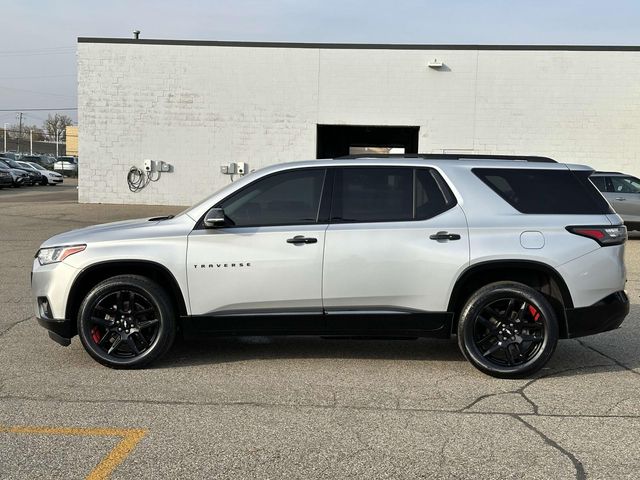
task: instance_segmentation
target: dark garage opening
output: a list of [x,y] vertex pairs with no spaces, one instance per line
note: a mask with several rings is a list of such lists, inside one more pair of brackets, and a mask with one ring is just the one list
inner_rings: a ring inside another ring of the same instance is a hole
[[361,126],[339,125],[317,125],[317,158],[330,158],[353,154],[376,153],[418,153],[418,137],[419,127],[415,126]]

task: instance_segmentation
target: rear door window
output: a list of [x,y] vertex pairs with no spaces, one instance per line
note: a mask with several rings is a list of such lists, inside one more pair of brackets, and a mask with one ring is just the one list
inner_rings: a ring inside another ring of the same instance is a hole
[[518,211],[529,214],[602,214],[613,213],[608,203],[589,180],[590,171],[551,170],[519,168],[513,169],[477,168],[472,171],[489,187]]
[[335,176],[331,217],[332,223],[384,222],[422,220],[434,217],[455,205],[455,198],[442,178],[433,169],[404,167],[346,167],[335,170]]

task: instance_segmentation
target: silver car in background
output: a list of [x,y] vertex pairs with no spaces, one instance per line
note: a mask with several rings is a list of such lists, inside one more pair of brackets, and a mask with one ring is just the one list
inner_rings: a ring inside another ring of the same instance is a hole
[[592,182],[610,203],[614,209],[622,218],[628,230],[640,230],[640,179],[630,175],[618,172],[595,172],[590,178]]
[[49,170],[45,168],[39,164],[34,162],[21,161],[17,161],[17,163],[27,169],[37,172],[42,176],[41,185],[55,185],[63,182],[63,176],[56,172]]

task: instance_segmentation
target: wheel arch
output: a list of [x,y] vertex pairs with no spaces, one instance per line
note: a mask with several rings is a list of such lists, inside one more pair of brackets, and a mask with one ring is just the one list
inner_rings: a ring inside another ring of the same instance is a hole
[[[80,305],[87,294],[95,285],[108,278],[118,275],[140,275],[151,279],[167,290],[178,317],[187,315],[185,298],[175,276],[164,266],[156,262],[141,260],[114,260],[95,263],[83,269],[73,282],[67,300],[65,311],[65,317],[70,320],[76,319]],[[73,334],[77,334],[74,321],[72,321]]]
[[471,265],[461,273],[453,287],[450,297],[447,311],[454,314],[452,325],[452,333],[456,332],[459,315],[464,305],[472,293],[482,286],[497,281],[515,281],[529,286],[543,293],[551,303],[557,316],[560,338],[567,338],[568,332],[565,308],[573,308],[573,301],[569,290],[562,276],[551,266],[542,262],[526,260],[492,260]]

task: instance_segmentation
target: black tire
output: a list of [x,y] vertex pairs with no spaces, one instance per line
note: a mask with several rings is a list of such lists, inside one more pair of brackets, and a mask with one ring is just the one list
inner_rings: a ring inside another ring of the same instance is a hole
[[48,184],[48,180],[47,177],[43,177],[43,178],[40,183],[42,186],[46,186]]
[[149,364],[164,355],[173,344],[176,333],[175,311],[167,294],[160,286],[146,277],[135,275],[122,275],[110,278],[96,285],[85,297],[80,307],[77,320],[78,334],[85,350],[99,363],[112,368],[139,368]]
[[470,297],[462,311],[458,325],[458,344],[465,358],[477,368],[488,375],[501,378],[522,378],[537,372],[547,363],[555,350],[558,339],[558,324],[555,312],[549,302],[543,294],[523,284],[514,282],[495,282],[479,289]]

